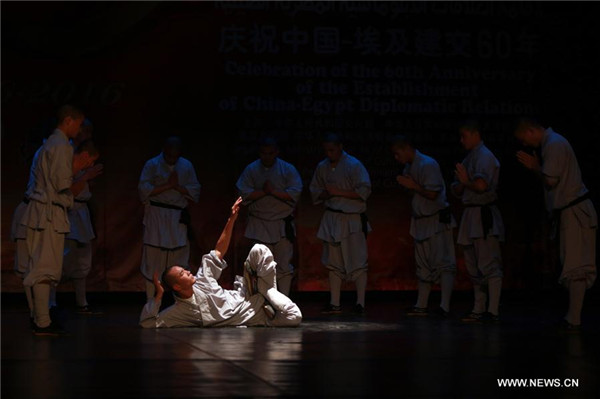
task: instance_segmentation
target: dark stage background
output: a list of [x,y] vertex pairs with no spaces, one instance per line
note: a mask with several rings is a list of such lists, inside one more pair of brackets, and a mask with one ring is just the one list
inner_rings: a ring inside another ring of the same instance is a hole
[[[185,3],[69,2],[62,3],[2,2],[2,291],[21,291],[20,283],[12,272],[14,245],[7,239],[13,210],[22,198],[32,156],[48,129],[49,121],[58,105],[69,102],[80,104],[95,125],[95,139],[101,150],[105,173],[94,182],[91,206],[97,235],[94,245],[94,267],[88,281],[91,291],[143,291],[140,271],[143,208],[137,196],[137,183],[144,161],[158,154],[165,135],[178,134],[185,138],[185,157],[192,160],[203,188],[200,203],[190,206],[193,220],[192,263],[197,268],[201,255],[213,247],[236,194],[234,184],[246,164],[256,158],[255,141],[265,135],[275,136],[282,145],[282,158],[296,165],[307,187],[317,162],[321,159],[320,136],[330,130],[346,138],[346,150],[364,162],[374,183],[368,213],[374,230],[368,239],[370,264],[369,290],[415,289],[413,247],[408,233],[410,200],[393,179],[402,169],[393,159],[385,141],[396,132],[414,134],[419,149],[439,160],[449,185],[455,163],[464,157],[458,141],[457,123],[466,116],[479,114],[484,124],[485,141],[502,163],[500,205],[508,233],[504,248],[505,288],[552,288],[558,275],[554,247],[547,240],[541,186],[516,163],[511,128],[514,117],[533,113],[571,141],[596,204],[599,185],[598,146],[600,111],[598,3],[486,2],[482,3],[268,2]],[[322,209],[312,205],[306,189],[297,210],[296,290],[326,290],[326,273],[320,262],[321,244],[315,237]],[[222,281],[229,282],[236,272],[250,244],[243,238],[244,218],[242,214],[228,258],[232,267]],[[458,250],[458,289],[468,288],[462,257]],[[457,220],[463,209],[454,197],[451,206]]]

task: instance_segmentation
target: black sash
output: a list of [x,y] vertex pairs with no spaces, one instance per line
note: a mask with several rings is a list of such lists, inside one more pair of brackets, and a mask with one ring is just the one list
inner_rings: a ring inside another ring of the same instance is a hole
[[551,239],[558,238],[560,234],[560,229],[561,213],[565,210],[578,204],[586,200],[591,198],[589,190],[587,193],[581,196],[570,202],[566,205],[560,208],[557,208],[552,211],[551,218]]
[[160,202],[150,201],[150,205],[162,208],[176,210],[180,210],[181,212],[179,223],[181,223],[187,226],[191,225],[191,217],[187,209],[188,208],[183,208],[173,205],[161,203]]
[[327,207],[326,206],[326,210],[335,213],[348,214],[353,215],[351,214],[356,214],[360,215],[362,230],[362,231],[367,239],[368,234],[368,218],[365,212],[359,213],[350,213],[335,209]]
[[[294,220],[294,216],[291,214],[286,217],[282,219],[284,221],[285,225],[285,237],[292,243],[294,243],[296,235],[295,234],[294,228],[292,223]],[[249,212],[249,216],[262,220],[269,221],[273,221],[267,219],[261,218]]]
[[413,218],[418,220],[419,219],[427,218],[436,215],[440,216],[439,217],[439,223],[446,224],[452,223],[451,222],[451,216],[452,216],[451,212],[450,207],[446,207],[430,215],[418,216],[413,216]]
[[497,204],[497,200],[486,204],[466,204],[465,207],[470,208],[480,207],[480,214],[482,223],[482,227],[484,236],[484,239],[486,239],[489,232],[494,226],[493,221],[493,217],[491,209],[491,206]]

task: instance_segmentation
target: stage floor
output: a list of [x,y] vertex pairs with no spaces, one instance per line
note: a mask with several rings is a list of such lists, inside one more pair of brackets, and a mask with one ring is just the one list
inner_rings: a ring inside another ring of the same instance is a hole
[[[559,332],[553,325],[561,316],[567,298],[559,291],[540,294],[534,301],[518,292],[505,293],[501,308],[502,322],[497,325],[472,325],[461,323],[457,318],[470,309],[470,293],[460,292],[454,296],[452,317],[445,319],[435,317],[407,318],[402,311],[413,303],[415,292],[367,293],[367,315],[346,314],[326,317],[318,312],[328,298],[324,293],[302,293],[293,296],[305,315],[300,328],[288,329],[260,328],[180,329],[144,330],[137,323],[144,294],[90,294],[90,299],[106,313],[102,316],[91,317],[77,316],[73,311],[73,293],[59,293],[59,317],[70,334],[66,337],[35,337],[30,331],[23,295],[2,294],[2,398],[155,398],[325,396],[354,397],[381,396],[430,398],[455,397],[598,397],[600,393],[600,300],[593,289],[584,308],[584,329],[576,334]],[[577,380],[579,386],[571,388],[499,388],[497,378]],[[353,294],[344,292],[343,303],[350,311]],[[439,293],[433,293],[431,305],[438,303]]]

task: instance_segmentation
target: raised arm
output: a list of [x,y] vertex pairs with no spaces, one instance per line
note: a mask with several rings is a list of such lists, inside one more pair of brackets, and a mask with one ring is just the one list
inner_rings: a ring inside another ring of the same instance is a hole
[[223,230],[216,244],[215,248],[215,252],[218,258],[222,260],[226,253],[229,246],[233,230],[234,225],[239,213],[239,208],[242,201],[242,197],[238,197],[238,198],[231,208],[231,213]]

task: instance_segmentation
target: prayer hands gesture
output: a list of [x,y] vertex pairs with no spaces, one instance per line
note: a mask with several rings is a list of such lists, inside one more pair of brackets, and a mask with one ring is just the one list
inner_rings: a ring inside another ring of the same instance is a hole
[[177,172],[175,171],[173,171],[170,175],[167,183],[172,187],[178,187],[179,185]]
[[264,183],[263,187],[263,191],[268,195],[273,193],[274,189],[270,181],[268,180]]
[[418,184],[409,176],[398,175],[395,180],[401,185],[406,188],[411,190],[415,190],[418,186]]
[[85,170],[85,172],[83,176],[83,180],[87,181],[93,179],[98,176],[102,174],[103,170],[103,164],[97,164],[92,166]]
[[469,176],[467,171],[465,167],[460,163],[456,163],[455,175],[457,179],[461,184],[465,185],[469,183]]
[[326,184],[326,190],[329,195],[327,196],[339,196],[340,194],[340,190],[332,184]]
[[539,158],[538,158],[537,154],[533,155],[528,154],[524,151],[518,151],[516,154],[518,160],[522,165],[531,170],[536,171],[541,171],[541,167]]

